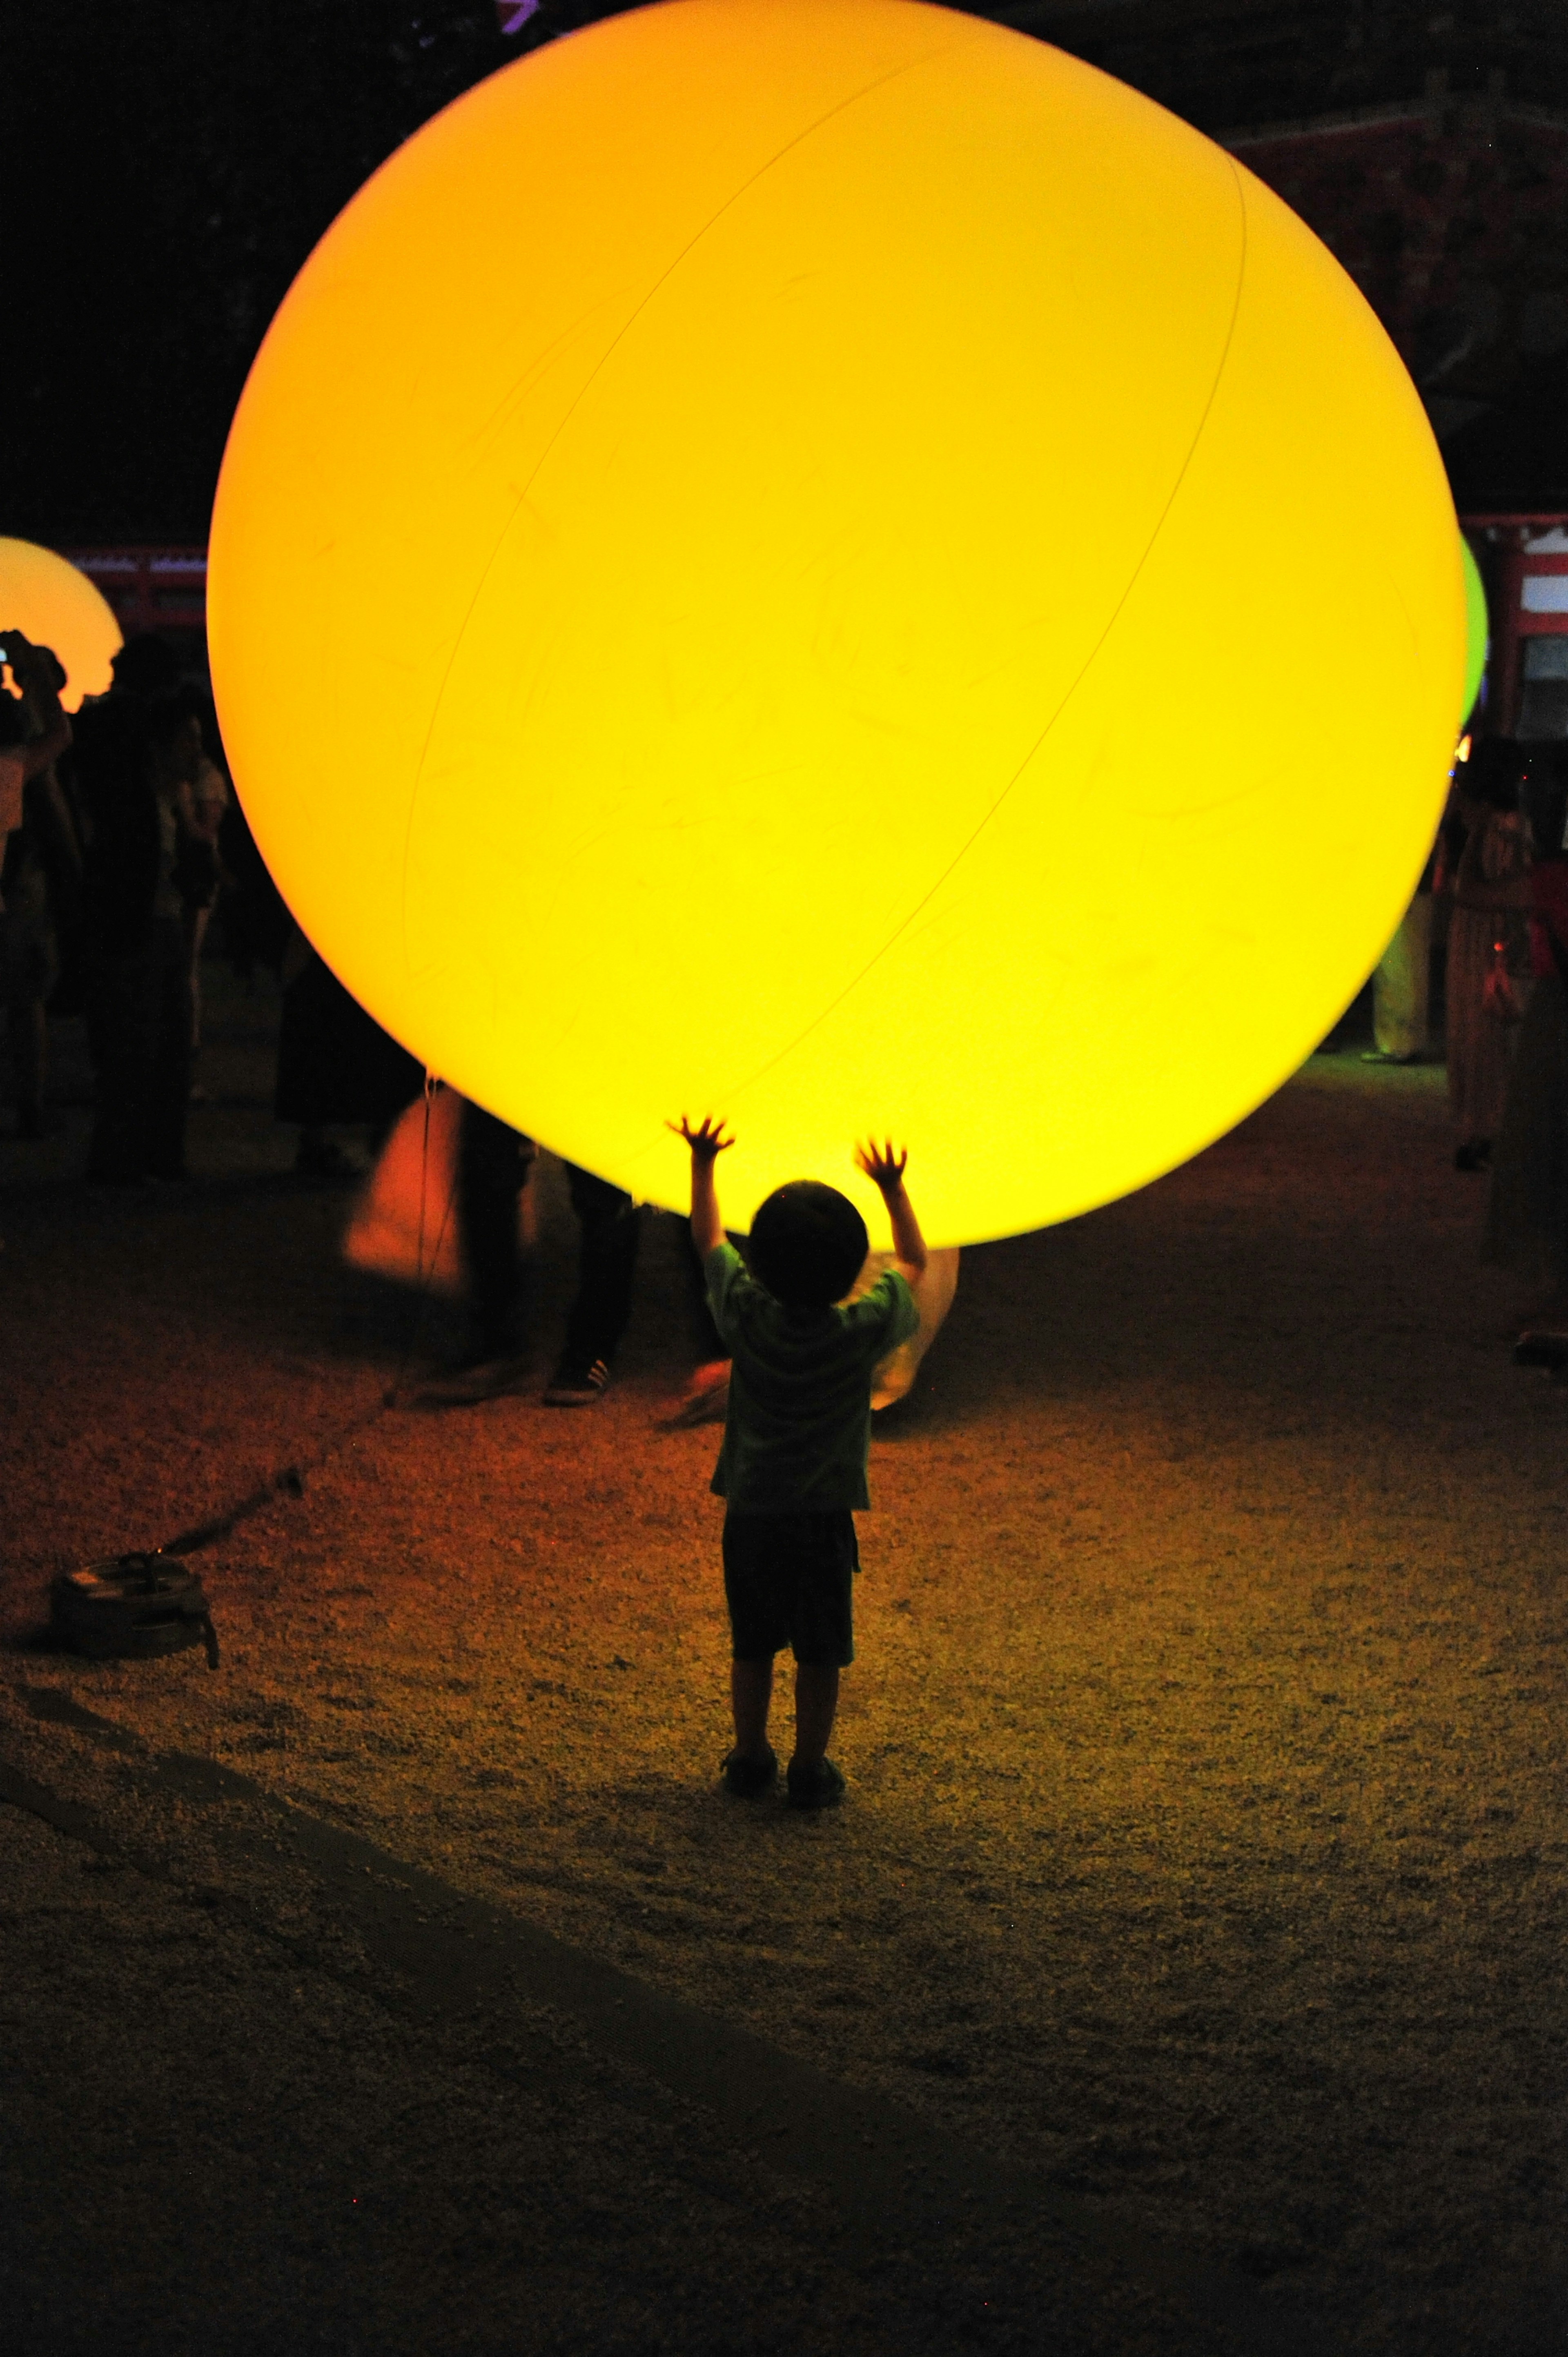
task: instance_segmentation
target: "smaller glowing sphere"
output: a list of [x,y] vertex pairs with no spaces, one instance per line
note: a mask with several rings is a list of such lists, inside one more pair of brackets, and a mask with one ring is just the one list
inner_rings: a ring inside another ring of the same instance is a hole
[[1487,664],[1489,642],[1489,623],[1484,587],[1477,562],[1466,540],[1460,543],[1465,581],[1466,637],[1463,715],[1467,720],[1474,708]]
[[90,579],[64,558],[40,546],[17,539],[0,537],[0,629],[19,628],[33,644],[51,648],[68,675],[60,701],[67,713],[79,710],[83,698],[106,694],[112,683],[112,662],[123,640],[114,612]]

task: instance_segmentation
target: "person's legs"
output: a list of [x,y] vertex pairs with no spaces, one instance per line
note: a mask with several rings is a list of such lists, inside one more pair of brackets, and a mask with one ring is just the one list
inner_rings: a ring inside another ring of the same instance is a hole
[[158,979],[151,951],[147,947],[127,954],[95,956],[87,975],[89,1037],[95,1074],[96,1112],[87,1171],[90,1180],[112,1183],[137,1182],[145,1175],[147,1154],[147,1103],[157,1034]]
[[18,1136],[38,1137],[43,1134],[42,1106],[47,1051],[47,1002],[59,971],[52,931],[45,909],[26,908],[0,913],[0,971],[4,974],[7,1034]]
[[1559,1329],[1568,1318],[1568,994],[1558,975],[1537,978],[1515,1043],[1505,1107],[1493,1156],[1482,1259],[1518,1270],[1536,1297],[1520,1318],[1524,1327]]
[[469,1279],[472,1352],[479,1363],[513,1356],[521,1350],[525,1275],[519,1239],[519,1200],[532,1155],[532,1144],[495,1116],[465,1100],[462,1107],[457,1170],[458,1210],[463,1249]]
[[19,990],[8,997],[6,1017],[17,1135],[36,1138],[43,1134],[42,1104],[47,1035],[45,1004],[42,997]]
[[160,919],[155,926],[156,996],[156,1038],[148,1099],[148,1166],[156,1175],[166,1178],[184,1177],[192,1055],[192,1018],[188,961],[183,926],[178,919]]
[[592,1397],[599,1385],[585,1390],[585,1381],[596,1365],[607,1372],[628,1319],[639,1232],[636,1208],[630,1196],[574,1166],[567,1165],[571,1199],[581,1226],[579,1281],[552,1393]]
[[801,1663],[797,1663],[795,1684],[796,1742],[791,1766],[802,1770],[813,1768],[824,1759],[834,1722],[839,1696],[841,1673],[838,1664]]
[[787,1774],[791,1805],[811,1808],[831,1805],[842,1796],[845,1780],[826,1755],[836,1715],[842,1669],[853,1661],[853,1581],[859,1563],[854,1512],[808,1512],[796,1518],[788,1621],[797,1664],[795,1685],[796,1742]]
[[731,1694],[736,1745],[723,1764],[724,1786],[736,1798],[758,1798],[772,1786],[778,1766],[767,1736],[775,1656],[788,1637],[775,1576],[778,1553],[777,1517],[727,1513],[722,1539],[725,1597],[732,1634]]
[[212,905],[188,909],[184,921],[186,940],[191,1017],[190,1035],[191,1041],[189,1098],[194,1104],[206,1103],[206,1092],[196,1078],[201,1046],[202,1013],[202,984],[201,964],[205,940],[212,912]]
[[732,1663],[731,1686],[736,1756],[745,1761],[760,1763],[768,1758],[768,1725],[775,1669],[771,1656],[758,1660],[735,1659]]
[[1432,909],[1431,893],[1417,893],[1375,971],[1373,1002],[1374,1050],[1369,1051],[1368,1060],[1411,1062],[1423,1055],[1427,1046]]
[[185,922],[189,977],[191,1015],[191,1042],[193,1060],[200,1047],[202,1007],[201,983],[201,963],[205,939],[212,913],[211,904],[188,910]]

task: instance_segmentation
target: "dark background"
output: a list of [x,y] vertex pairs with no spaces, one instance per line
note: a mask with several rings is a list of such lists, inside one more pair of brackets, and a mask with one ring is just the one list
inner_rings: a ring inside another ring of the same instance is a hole
[[[252,356],[288,284],[334,216],[394,146],[459,92],[538,43],[620,10],[587,0],[547,0],[520,37],[502,38],[492,0],[39,0],[9,13],[4,53],[6,359],[0,375],[0,531],[68,547],[95,541],[203,542],[227,426]],[[1024,0],[972,12],[1050,39],[1121,76],[1211,134],[1396,103],[1439,91],[1482,102],[1505,91],[1545,110],[1568,110],[1568,10],[1557,0],[1455,5],[1396,0]],[[1539,416],[1549,447],[1560,395],[1527,367],[1503,394]],[[409,287],[410,334],[418,334],[419,288]]]

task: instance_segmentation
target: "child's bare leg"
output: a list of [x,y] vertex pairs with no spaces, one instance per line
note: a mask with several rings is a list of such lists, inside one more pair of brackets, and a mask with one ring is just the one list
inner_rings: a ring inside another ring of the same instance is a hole
[[768,1749],[767,1732],[773,1678],[773,1662],[770,1658],[758,1661],[732,1661],[732,1701],[736,1736],[736,1750],[742,1759],[761,1761],[767,1759]]
[[838,1665],[800,1663],[797,1666],[795,1684],[796,1730],[795,1764],[811,1768],[824,1758],[834,1721],[839,1695],[840,1672]]

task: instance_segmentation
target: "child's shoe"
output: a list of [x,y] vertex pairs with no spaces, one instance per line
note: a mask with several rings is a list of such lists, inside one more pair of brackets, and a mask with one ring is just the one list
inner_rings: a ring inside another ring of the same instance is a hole
[[825,1758],[820,1761],[804,1767],[791,1761],[787,1772],[788,1803],[793,1808],[814,1810],[837,1804],[843,1797],[845,1788],[845,1778],[833,1762]]
[[688,1428],[708,1423],[722,1423],[726,1417],[731,1362],[727,1360],[707,1362],[694,1370],[686,1391],[668,1422],[671,1428]]
[[778,1767],[776,1754],[769,1749],[765,1760],[760,1761],[746,1760],[732,1749],[722,1764],[722,1778],[725,1790],[733,1796],[746,1799],[758,1797],[769,1790],[775,1781]]

